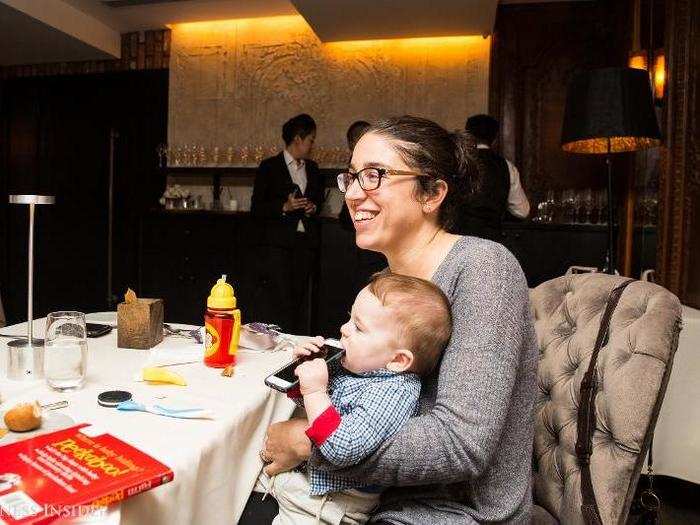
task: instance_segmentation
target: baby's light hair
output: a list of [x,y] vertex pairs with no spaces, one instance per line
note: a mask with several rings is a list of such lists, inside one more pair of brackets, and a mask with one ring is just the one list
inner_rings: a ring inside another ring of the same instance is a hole
[[452,328],[451,306],[445,294],[432,282],[415,277],[397,274],[387,271],[383,271],[373,274],[367,288],[380,302],[383,306],[390,308],[400,327],[398,336],[400,344],[413,352],[414,358],[410,371],[422,376],[429,374],[439,362],[442,352],[448,343],[451,336]]

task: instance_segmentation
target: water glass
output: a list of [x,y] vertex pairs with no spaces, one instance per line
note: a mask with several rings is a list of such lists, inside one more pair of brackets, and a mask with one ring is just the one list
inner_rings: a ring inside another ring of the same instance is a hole
[[86,376],[87,364],[87,340],[85,314],[80,312],[70,311],[60,311],[47,314],[46,326],[44,361],[44,373],[48,386],[55,390],[62,391],[70,391],[82,387]]

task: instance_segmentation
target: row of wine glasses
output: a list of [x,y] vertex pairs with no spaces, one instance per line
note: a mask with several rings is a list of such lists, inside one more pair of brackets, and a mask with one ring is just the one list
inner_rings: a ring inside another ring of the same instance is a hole
[[604,189],[595,191],[589,188],[582,190],[564,189],[559,192],[554,190],[548,190],[544,200],[538,203],[537,212],[532,221],[539,222],[573,224],[607,224],[607,193]]
[[[209,167],[226,166],[257,167],[264,158],[276,155],[281,151],[281,146],[274,144],[249,144],[241,147],[225,146],[209,146],[198,144],[179,144],[175,145],[161,144],[157,147],[158,163],[161,168],[170,167]],[[339,147],[318,147],[313,150],[313,158],[321,167],[344,167],[347,163],[349,155],[346,148]]]
[[646,226],[653,226],[657,224],[658,218],[658,195],[655,193],[644,193],[641,197],[637,199],[635,209],[635,223]]

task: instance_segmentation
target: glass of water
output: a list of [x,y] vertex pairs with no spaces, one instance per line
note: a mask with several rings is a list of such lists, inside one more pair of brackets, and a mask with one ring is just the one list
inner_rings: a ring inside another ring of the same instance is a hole
[[46,324],[44,363],[44,372],[47,383],[52,389],[60,391],[68,391],[80,388],[83,384],[86,376],[87,364],[87,344],[85,314],[80,312],[72,311],[61,311],[48,314]]

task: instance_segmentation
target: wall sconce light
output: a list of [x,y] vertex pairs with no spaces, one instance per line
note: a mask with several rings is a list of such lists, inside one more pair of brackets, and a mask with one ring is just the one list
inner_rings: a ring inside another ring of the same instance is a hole
[[630,53],[628,64],[629,68],[641,69],[649,72],[650,78],[652,85],[654,98],[657,103],[663,99],[664,94],[666,74],[665,67],[665,55],[663,47],[654,51],[650,67],[648,54],[646,50],[634,51]]
[[628,64],[629,68],[648,70],[647,57],[646,51],[634,51],[630,53]]
[[664,96],[665,82],[666,78],[665,61],[665,54],[663,48],[656,50],[654,54],[654,60],[652,76],[654,91],[654,96],[656,100],[662,100]]

